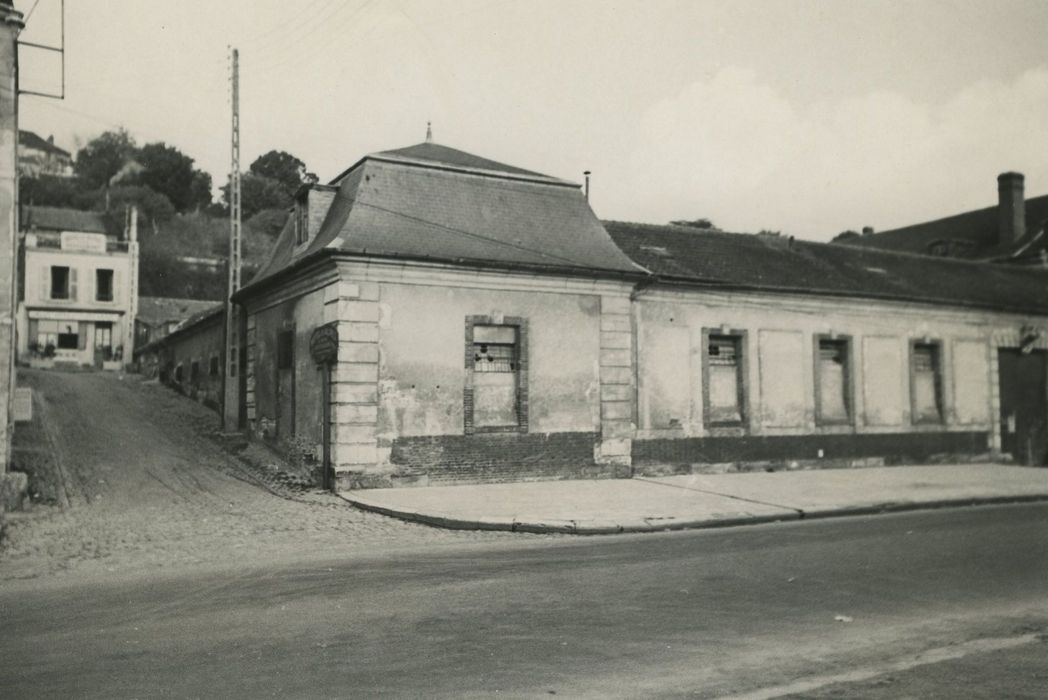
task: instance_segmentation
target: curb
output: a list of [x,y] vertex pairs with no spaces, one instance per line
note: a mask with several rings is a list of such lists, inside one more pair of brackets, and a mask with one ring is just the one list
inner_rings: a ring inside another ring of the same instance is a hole
[[540,520],[522,521],[514,517],[487,517],[475,519],[465,519],[438,513],[426,513],[382,505],[344,493],[337,493],[339,497],[358,509],[403,520],[440,528],[459,530],[500,531],[541,534],[599,535],[660,532],[696,529],[709,529],[792,521],[881,514],[958,507],[1048,502],[1048,494],[943,499],[924,502],[889,502],[871,505],[853,506],[807,511],[796,509],[778,514],[690,520],[635,519],[621,522],[561,520],[544,521]]

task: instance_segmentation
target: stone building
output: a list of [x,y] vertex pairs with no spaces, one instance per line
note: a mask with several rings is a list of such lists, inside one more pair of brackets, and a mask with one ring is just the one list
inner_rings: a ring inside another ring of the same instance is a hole
[[102,217],[99,213],[49,207],[23,207],[21,251],[20,297],[17,316],[19,361],[44,367],[59,363],[119,370],[131,360],[134,344],[134,320],[137,297],[138,250],[135,217],[132,210],[122,238],[108,234]]
[[[1048,273],[1032,270],[753,235],[597,220],[579,185],[428,143],[366,156],[328,184],[304,188],[266,266],[233,299],[241,307],[235,394],[245,427],[264,440],[330,461],[336,488],[568,478],[620,477],[646,473],[871,465],[995,457],[1004,451],[1024,462],[1042,463],[1048,453],[1044,330],[1048,330]],[[190,337],[221,332],[202,324],[181,329],[170,361],[188,363]]]

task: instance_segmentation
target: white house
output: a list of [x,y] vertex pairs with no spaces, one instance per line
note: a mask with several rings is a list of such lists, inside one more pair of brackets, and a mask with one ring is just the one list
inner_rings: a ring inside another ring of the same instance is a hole
[[23,233],[20,250],[23,257],[17,323],[19,361],[40,366],[63,363],[117,370],[132,358],[138,258],[134,213],[128,214],[122,237],[107,234],[103,217],[98,213],[48,207],[29,206],[22,211]]

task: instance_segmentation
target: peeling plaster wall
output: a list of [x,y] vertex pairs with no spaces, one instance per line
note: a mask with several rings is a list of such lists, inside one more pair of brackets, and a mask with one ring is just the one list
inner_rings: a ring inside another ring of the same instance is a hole
[[[323,410],[323,385],[321,372],[311,359],[309,348],[310,336],[315,328],[325,323],[323,290],[318,290],[249,312],[247,350],[249,358],[248,401],[249,423],[256,435],[286,447],[294,444],[299,451],[307,451],[318,457],[321,453]],[[292,369],[281,370],[277,369],[277,350],[278,334],[288,331],[293,333]]]
[[403,437],[462,435],[464,430],[463,399],[466,371],[463,363],[465,318],[474,314],[527,318],[528,419],[529,433],[592,432],[599,430],[600,392],[598,361],[600,350],[600,311],[598,295],[486,290],[474,288],[387,284],[381,284],[379,412],[378,429],[379,438],[388,441]]
[[[996,440],[996,370],[991,359],[1001,333],[1013,334],[1022,323],[1045,323],[1045,319],[1024,319],[1016,315],[834,299],[706,292],[659,291],[648,291],[634,306],[638,352],[638,441],[649,441],[638,452],[650,457],[660,451],[652,448],[656,441],[693,439],[696,461],[702,461],[704,449],[724,460],[731,456],[731,438],[752,447],[755,439],[790,438],[788,448],[809,449],[805,436],[839,436],[848,453],[865,439],[871,449],[891,452],[890,440],[872,438],[908,434],[916,446],[925,434],[929,444],[963,446],[977,451],[990,452]],[[748,357],[744,380],[749,411],[742,427],[707,427],[703,419],[702,330],[725,328],[747,332],[743,351]],[[814,384],[814,337],[822,333],[851,338],[850,385],[853,407],[851,425],[817,425]],[[910,342],[924,338],[941,341],[941,391],[944,417],[941,424],[918,424],[911,419]]]

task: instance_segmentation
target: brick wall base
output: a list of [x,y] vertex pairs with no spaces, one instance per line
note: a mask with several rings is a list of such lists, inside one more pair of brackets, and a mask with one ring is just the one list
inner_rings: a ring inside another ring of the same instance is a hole
[[659,475],[673,473],[712,473],[738,471],[858,467],[907,464],[965,462],[989,458],[989,434],[985,432],[924,432],[916,433],[723,437],[633,440],[633,470],[640,475]]

